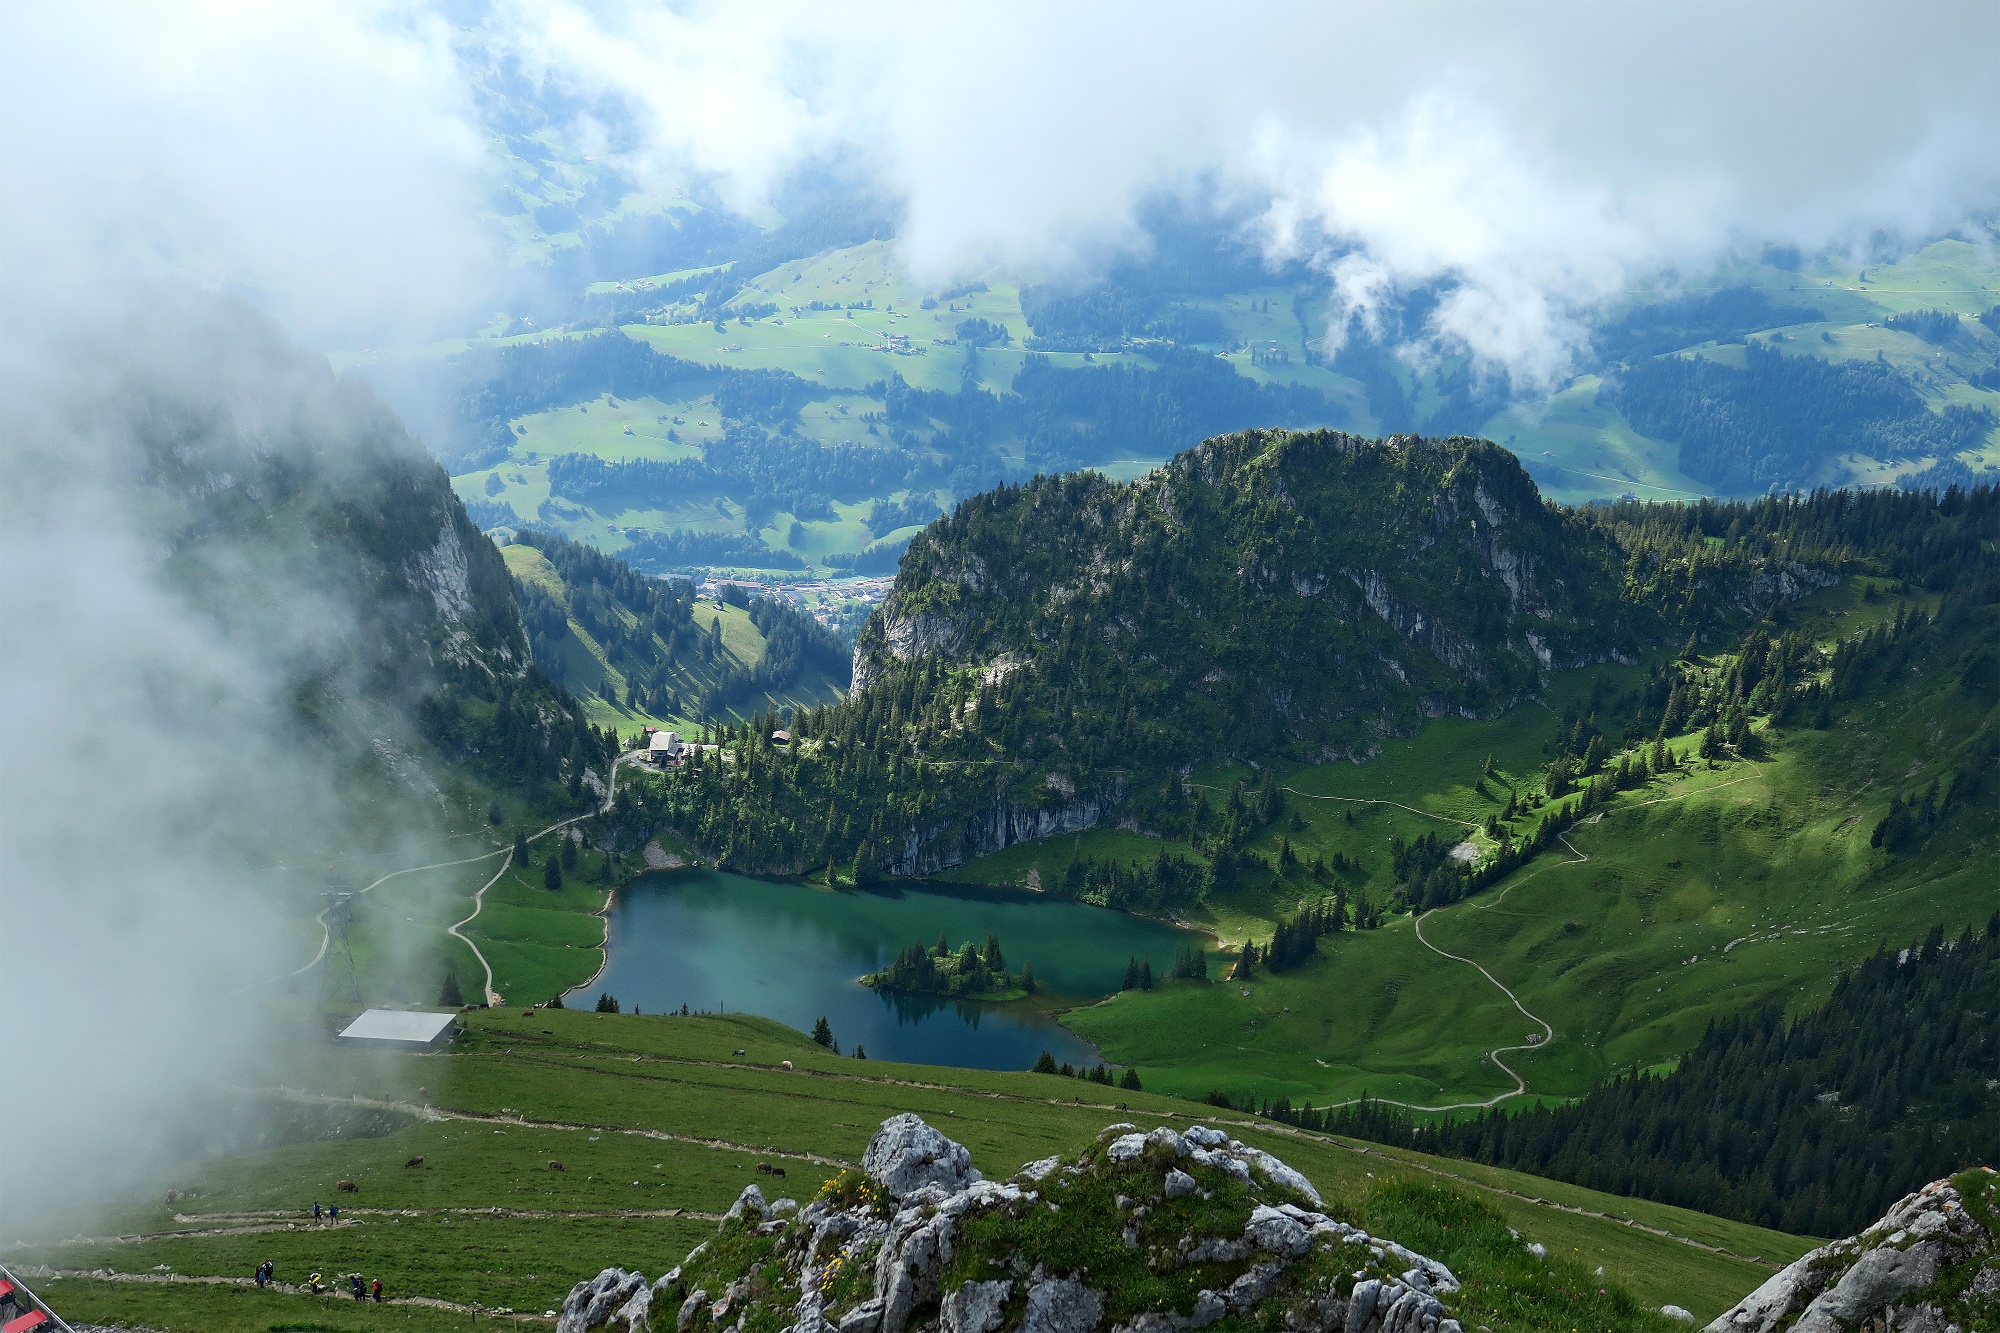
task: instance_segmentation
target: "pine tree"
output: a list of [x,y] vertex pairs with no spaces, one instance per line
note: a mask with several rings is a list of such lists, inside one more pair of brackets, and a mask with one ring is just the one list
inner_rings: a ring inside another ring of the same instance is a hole
[[578,855],[577,842],[565,835],[560,841],[562,868],[566,871],[574,870],[577,863]]
[[1141,1091],[1142,1087],[1140,1079],[1135,1069],[1127,1068],[1119,1082],[1119,1087],[1128,1091]]
[[1150,957],[1141,960],[1138,982],[1139,988],[1145,991],[1150,991],[1154,985],[1154,978],[1150,963]]
[[619,1002],[607,992],[601,992],[596,1004],[596,1012],[616,1014],[620,1012]]
[[565,1008],[562,993],[557,993],[548,1001],[544,1007],[550,1009],[560,1010]]
[[492,826],[502,823],[504,816],[501,808],[497,800],[490,803],[488,813],[488,821]]
[[563,877],[560,853],[552,850],[544,866],[544,887],[551,892],[559,892],[563,887]]
[[1020,983],[1023,990],[1030,994],[1036,993],[1037,987],[1031,960],[1023,963],[1020,979]]
[[455,970],[447,970],[444,976],[438,1003],[442,1006],[453,1008],[463,1007],[464,1002],[463,994]]
[[1041,1052],[1033,1068],[1032,1072],[1048,1074],[1057,1074],[1057,1063],[1052,1053],[1046,1049]]
[[941,929],[933,947],[934,956],[940,959],[948,957],[951,951],[948,943],[948,939],[945,931]]
[[984,951],[984,962],[987,968],[996,973],[1005,972],[1005,960],[997,933],[988,933]]
[[816,1022],[811,1037],[816,1044],[829,1049],[834,1048],[834,1038],[827,1018],[822,1015]]
[[528,846],[525,832],[517,830],[514,839],[511,857],[511,864],[517,868],[525,867],[528,863]]
[[854,1052],[854,1059],[867,1061],[868,1057],[864,1046],[858,1043]]
[[1139,965],[1136,957],[1130,957],[1120,987],[1120,991],[1127,991],[1137,988],[1140,978]]

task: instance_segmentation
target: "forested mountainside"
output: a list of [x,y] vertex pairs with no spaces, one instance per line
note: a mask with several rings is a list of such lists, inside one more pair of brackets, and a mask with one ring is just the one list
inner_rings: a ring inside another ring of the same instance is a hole
[[[1301,762],[1368,755],[1381,736],[1411,733],[1427,715],[1489,715],[1544,688],[1549,670],[1594,660],[1655,658],[1647,687],[1617,708],[1628,734],[1593,746],[1599,728],[1579,715],[1547,795],[1590,790],[1546,818],[1575,818],[1624,779],[1603,769],[1612,751],[1708,726],[1722,745],[1747,740],[1752,715],[1812,720],[1892,639],[1827,650],[1753,627],[1784,601],[1863,569],[1958,593],[1942,611],[1954,633],[1992,591],[1985,558],[2000,518],[1993,492],[1826,494],[1749,504],[1639,505],[1572,511],[1546,505],[1508,454],[1480,441],[1256,432],[1213,440],[1145,480],[1122,485],[1089,475],[1045,478],[971,499],[915,541],[887,602],[863,632],[848,701],[797,720],[802,743],[779,754],[744,736],[741,761],[689,771],[669,784],[669,818],[733,865],[796,869],[829,862],[918,874],[1024,839],[1119,820],[1175,835],[1201,816],[1175,774],[1214,757]],[[1747,666],[1717,678],[1663,661],[1689,638],[1736,644]],[[1443,844],[1411,863],[1410,899],[1449,901],[1480,876],[1425,888],[1445,861]],[[1501,871],[1561,826],[1553,823],[1491,858]],[[1243,836],[1272,817],[1242,806]],[[1214,867],[1169,876],[1197,890]]]
[[[731,712],[767,711],[833,702],[849,679],[850,656],[835,635],[793,607],[725,585],[721,602],[697,616],[695,587],[685,580],[646,577],[623,561],[554,534],[528,529],[515,536],[516,545],[539,553],[553,578],[524,564],[516,584],[533,659],[553,679],[642,719],[707,722]],[[761,641],[754,656],[737,650],[722,626],[725,606],[745,616]]]
[[1790,1021],[1776,1006],[1715,1023],[1671,1073],[1618,1079],[1570,1105],[1419,1125],[1400,1109],[1366,1101],[1330,1112],[1280,1106],[1270,1112],[1292,1123],[1505,1166],[1621,1194],[1642,1196],[1804,1234],[1835,1235],[1859,1229],[1916,1182],[2000,1156],[2000,1102],[1991,1095],[2000,1064],[2000,915],[1983,929],[1948,938],[1941,927],[1905,949],[1881,951],[1841,978],[1825,1004]]
[[[206,352],[217,369],[211,375],[129,380],[105,395],[104,407],[139,420],[147,519],[167,556],[166,575],[227,632],[301,645],[285,666],[305,733],[358,754],[402,752],[392,769],[464,764],[486,780],[533,789],[579,780],[585,766],[601,764],[610,744],[532,664],[510,578],[497,550],[468,517],[441,467],[371,392],[331,376],[322,360],[289,345],[277,329],[241,307],[216,303],[185,330],[183,356]],[[338,638],[296,633],[302,599],[319,599]]]

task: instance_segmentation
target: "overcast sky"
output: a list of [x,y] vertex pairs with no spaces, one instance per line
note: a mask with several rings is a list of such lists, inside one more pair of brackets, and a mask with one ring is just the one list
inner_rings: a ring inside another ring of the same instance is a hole
[[1560,374],[1575,318],[1664,265],[1696,271],[1727,250],[1772,240],[1847,245],[1881,227],[1928,236],[1994,206],[2000,187],[2000,6],[1978,3],[1267,4],[588,4],[551,0],[425,5],[394,0],[166,6],[87,1],[10,9],[0,53],[6,251],[60,252],[100,275],[166,264],[245,290],[300,331],[414,326],[497,290],[498,252],[478,217],[500,170],[468,91],[466,50],[517,56],[536,78],[635,123],[638,148],[617,164],[640,181],[711,180],[728,200],[753,206],[803,163],[845,160],[907,203],[906,253],[920,272],[942,274],[995,261],[1047,272],[1089,263],[1132,241],[1131,207],[1145,191],[1203,181],[1265,206],[1272,248],[1337,246],[1327,280],[1359,310],[1392,286],[1444,277],[1459,283],[1434,332],[1532,379]]

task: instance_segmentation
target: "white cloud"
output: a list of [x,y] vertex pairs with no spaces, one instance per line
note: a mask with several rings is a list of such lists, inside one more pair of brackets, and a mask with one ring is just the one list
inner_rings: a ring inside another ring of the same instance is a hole
[[1448,284],[1426,344],[1467,351],[1532,383],[1559,377],[1580,337],[1579,318],[1643,272],[1705,266],[1732,245],[1768,238],[1828,245],[1886,226],[1922,234],[2000,198],[2000,162],[1984,129],[2000,116],[2000,9],[1951,5],[1695,5],[1271,4],[1250,10],[1186,5],[775,5],[535,4],[520,0],[492,30],[571,82],[645,107],[647,166],[715,172],[735,200],[758,199],[799,162],[841,152],[859,160],[908,205],[904,246],[916,267],[938,273],[991,261],[1056,268],[1133,240],[1132,202],[1148,190],[1196,181],[1273,197],[1270,234],[1280,242],[1310,233],[1332,241],[1328,269],[1342,303],[1363,313],[1391,287]]
[[61,5],[9,7],[0,28],[0,171],[10,186],[0,213],[0,253],[56,279],[97,287],[135,281],[164,269],[244,292],[300,330],[354,333],[431,317],[476,293],[491,257],[472,209],[493,168],[456,70],[442,19],[390,0],[300,0],[279,6],[211,0],[167,6],[132,0],[81,0]]

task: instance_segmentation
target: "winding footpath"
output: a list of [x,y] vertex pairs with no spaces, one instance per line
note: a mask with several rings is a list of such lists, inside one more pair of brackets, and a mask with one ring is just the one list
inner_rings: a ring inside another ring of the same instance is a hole
[[[1491,1109],[1509,1098],[1525,1095],[1529,1089],[1522,1075],[1500,1057],[1523,1051],[1544,1049],[1555,1041],[1556,1031],[1549,1022],[1526,1008],[1516,994],[1476,960],[1447,951],[1430,941],[1423,933],[1423,922],[1443,907],[1422,913],[1412,922],[1418,942],[1439,956],[1473,967],[1525,1017],[1542,1028],[1542,1035],[1521,1043],[1496,1047],[1485,1055],[1514,1082],[1514,1087],[1483,1100],[1437,1105],[1425,1105],[1384,1098],[1367,1099],[1411,1110],[1425,1112]],[[1515,888],[1548,869],[1586,863],[1591,859],[1563,834],[1558,837],[1574,858],[1540,866],[1515,880],[1489,903],[1463,903],[1471,911],[1490,911],[1500,906]],[[1285,786],[1281,790],[1306,799],[1374,805],[1388,805],[1424,817],[1477,829],[1477,823],[1436,814],[1388,800],[1320,795]],[[1685,791],[1632,804],[1633,809],[1684,799],[1698,792]],[[1697,789],[1700,794],[1718,790],[1761,776],[1754,770],[1732,780]],[[1363,1099],[1355,1098],[1329,1104],[1328,1110],[1356,1104]]]
[[[504,847],[477,856],[401,869],[383,875],[356,893],[357,897],[401,876],[473,864],[497,857],[504,858],[500,868],[473,894],[473,912],[448,927],[447,933],[461,941],[472,952],[484,971],[483,993],[487,1004],[497,1006],[505,1002],[494,988],[494,975],[490,962],[476,944],[461,931],[481,914],[485,894],[511,866],[511,847]],[[617,775],[620,766],[639,757],[644,752],[633,749],[614,758],[609,772],[603,801],[597,809],[553,824],[527,837],[526,842],[533,843],[583,821],[609,813],[615,800]],[[323,962],[330,947],[329,906],[315,918],[323,933],[318,949],[310,962],[288,974],[297,977]]]

